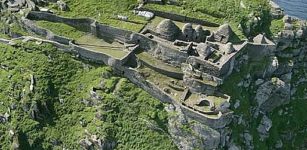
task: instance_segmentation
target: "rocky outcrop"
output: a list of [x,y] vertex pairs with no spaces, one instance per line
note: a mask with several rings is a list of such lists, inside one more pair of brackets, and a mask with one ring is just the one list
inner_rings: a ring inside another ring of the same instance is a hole
[[170,135],[171,135],[172,139],[179,149],[184,150],[203,149],[216,149],[218,146],[220,142],[220,133],[213,129],[205,125],[201,124],[197,122],[189,122],[189,121],[182,112],[179,106],[170,105],[165,109],[171,114],[172,114],[169,118],[168,123],[169,127],[168,127]]
[[288,103],[290,100],[290,85],[286,83],[278,78],[272,78],[271,80],[266,82],[259,87],[257,91],[257,93],[255,99],[257,101],[259,110],[265,112],[269,112],[273,110],[275,108],[284,104]]
[[265,115],[264,115],[261,121],[261,122],[258,127],[257,130],[259,132],[260,138],[262,141],[266,138],[270,137],[269,136],[269,130],[271,129],[272,125],[272,121]]

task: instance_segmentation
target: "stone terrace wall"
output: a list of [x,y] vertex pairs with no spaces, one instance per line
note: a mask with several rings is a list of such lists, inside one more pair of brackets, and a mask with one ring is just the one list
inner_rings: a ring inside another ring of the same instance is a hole
[[229,124],[232,118],[232,113],[230,112],[222,115],[222,116],[215,118],[210,118],[210,116],[206,116],[206,115],[191,109],[181,104],[175,100],[171,98],[168,94],[162,91],[153,84],[145,80],[136,70],[129,68],[123,67],[123,75],[127,78],[133,83],[137,85],[156,98],[163,102],[171,103],[180,106],[185,114],[189,117],[212,128],[216,129],[225,127],[228,123]]
[[142,64],[153,70],[169,77],[170,77],[181,80],[183,79],[183,74],[184,73],[180,72],[181,73],[172,71],[168,70],[165,70],[158,67],[160,66],[154,66],[145,62],[146,61],[139,60]]
[[195,63],[199,64],[200,68],[204,68],[199,70],[203,71],[205,73],[218,77],[220,77],[221,73],[220,75],[220,68],[217,66],[210,63],[199,58],[194,56],[190,56],[187,61],[187,63],[191,64],[195,64]]
[[[123,43],[138,44],[140,48],[152,54],[158,58],[170,64],[180,67],[181,63],[185,62],[188,56],[187,54],[179,51],[163,44],[159,42],[152,40],[141,34],[126,30],[121,29],[114,27],[97,23],[95,20],[89,19],[75,19],[60,17],[53,14],[35,11],[31,11],[28,15],[27,18],[35,20],[43,20],[52,22],[56,22],[63,23],[69,25],[78,29],[89,30],[85,32],[88,32],[99,37],[105,37],[115,39]],[[46,37],[46,35],[52,35],[53,39],[60,39],[59,42],[63,43],[64,39],[61,39],[61,37],[53,37],[54,35],[45,30],[38,27],[31,21],[28,20],[24,22],[32,22],[30,23],[26,23],[29,28],[39,35]],[[47,39],[51,39],[50,37]],[[66,43],[70,41],[66,41]]]
[[214,27],[219,27],[220,25],[216,23],[214,23],[204,20],[193,18],[185,16],[180,15],[173,13],[165,12],[151,9],[145,8],[141,8],[138,10],[144,11],[148,11],[152,12],[157,16],[173,20],[186,23],[192,23],[201,25],[205,26]]
[[266,44],[261,44],[249,43],[246,48],[247,49],[247,53],[250,59],[250,60],[254,61],[261,60],[266,56],[267,56],[273,52],[276,48],[276,45]]
[[27,18],[31,20],[41,20],[53,22],[58,23],[63,23],[78,29],[85,32],[90,32],[91,30],[91,26],[90,26],[94,21],[94,20],[86,18],[74,19],[72,19],[61,17],[58,16],[50,13],[36,11],[32,11],[28,13]]
[[141,34],[132,34],[130,40],[131,43],[138,43],[140,46],[140,48],[146,51],[154,56],[159,59],[165,62],[173,65],[179,67],[181,67],[181,64],[186,62],[187,57],[188,59],[188,54],[175,49],[169,46],[165,45],[160,42],[158,42],[148,38]]
[[39,26],[36,26],[34,22],[30,20],[23,18],[22,17],[21,23],[22,23],[24,28],[28,31],[34,33],[38,35],[46,38],[46,39],[61,43],[61,44],[65,44],[68,45],[71,40],[71,39],[64,37],[56,35],[50,31],[46,29],[38,27]]

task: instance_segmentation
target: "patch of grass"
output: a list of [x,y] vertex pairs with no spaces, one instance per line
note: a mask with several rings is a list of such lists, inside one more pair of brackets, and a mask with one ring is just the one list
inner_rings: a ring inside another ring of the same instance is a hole
[[[136,0],[111,0],[113,1],[107,0],[63,0],[68,3],[69,9],[70,10],[63,12],[65,11],[59,11],[56,5],[57,4],[50,5],[49,7],[53,9],[56,13],[56,14],[68,17],[78,18],[83,17],[88,17],[96,20],[104,24],[105,24],[137,32],[141,30],[147,21],[144,18],[134,15],[132,11],[136,6],[137,2]],[[131,22],[128,22],[117,20],[117,15],[120,15],[127,16]],[[136,22],[137,23],[132,23],[132,22]]]
[[36,21],[37,25],[41,27],[49,30],[58,35],[66,37],[73,39],[77,39],[85,35],[86,33],[79,30],[75,28],[65,24],[61,23],[55,23],[47,21]]
[[273,35],[277,35],[279,31],[280,33],[281,29],[283,29],[284,25],[284,24],[282,19],[277,19],[279,20],[273,20],[271,23],[270,29]]

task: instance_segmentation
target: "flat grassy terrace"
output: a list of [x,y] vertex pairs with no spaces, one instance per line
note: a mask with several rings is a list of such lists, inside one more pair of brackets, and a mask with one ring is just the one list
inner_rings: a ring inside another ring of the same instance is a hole
[[66,37],[73,39],[77,39],[87,34],[87,33],[81,31],[75,28],[70,26],[63,23],[57,23],[46,21],[36,21],[36,24],[41,27],[49,30],[58,35]]
[[[69,6],[69,11],[62,11],[58,10],[57,4],[50,4],[49,7],[58,15],[75,18],[86,17],[94,19],[101,23],[129,30],[138,32],[142,29],[147,22],[144,18],[134,15],[132,11],[137,5],[137,0],[64,0]],[[128,22],[117,20],[117,15],[128,16]]]
[[83,47],[99,52],[109,55],[118,59],[120,59],[127,55],[128,53],[125,49],[123,45],[113,40],[110,41],[106,40],[108,38],[102,39],[98,38],[90,34],[88,34],[78,38],[75,42],[75,43]]

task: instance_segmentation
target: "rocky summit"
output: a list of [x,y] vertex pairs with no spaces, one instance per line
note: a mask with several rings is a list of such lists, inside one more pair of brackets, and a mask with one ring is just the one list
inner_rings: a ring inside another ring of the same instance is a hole
[[307,45],[307,21],[290,15],[274,1],[262,0],[137,0],[9,0],[2,0],[0,7],[0,129],[0,149],[83,149],[88,150],[99,149],[103,150],[124,149],[175,149],[186,150],[203,149],[207,150],[224,149],[236,150],[247,149],[307,149],[307,120],[305,108],[307,107],[306,83]]

